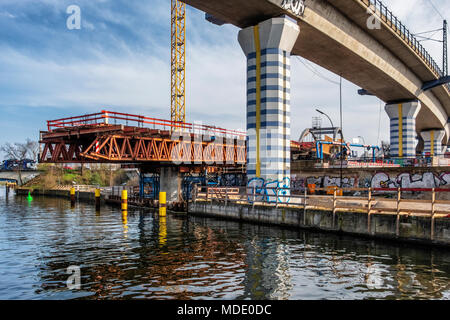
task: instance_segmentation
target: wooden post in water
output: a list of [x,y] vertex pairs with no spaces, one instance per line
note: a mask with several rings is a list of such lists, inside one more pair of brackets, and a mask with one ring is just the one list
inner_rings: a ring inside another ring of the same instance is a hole
[[253,207],[254,209],[256,198],[256,188],[257,187],[253,186]]
[[279,189],[277,185],[276,190],[276,208],[278,208],[278,203]]
[[228,204],[228,189],[229,188],[225,187],[225,206],[229,205]]
[[368,229],[368,233],[371,234],[371,216],[372,198],[372,188],[369,188],[368,191],[368,208],[367,212],[368,216],[368,226],[367,224]]
[[431,238],[432,242],[434,240],[435,226],[435,205],[436,197],[435,190],[436,189],[432,188],[432,193],[431,210]]
[[304,212],[303,221],[303,225],[306,226],[306,213],[307,197],[307,189],[305,185],[304,196]]
[[333,197],[333,207],[332,226],[334,229],[335,225],[335,217],[336,211],[337,199],[336,200],[337,193],[337,188],[338,187],[334,188]]
[[159,195],[159,216],[161,217],[165,217],[166,215],[167,204],[166,201],[166,192],[160,192]]
[[401,189],[399,186],[397,193],[397,208],[396,215],[397,213],[396,220],[396,235],[398,238],[399,234],[399,230],[400,212],[401,194]]

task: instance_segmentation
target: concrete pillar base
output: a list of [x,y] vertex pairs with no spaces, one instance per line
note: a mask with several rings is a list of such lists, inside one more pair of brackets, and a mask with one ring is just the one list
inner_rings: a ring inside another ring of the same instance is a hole
[[396,157],[416,157],[417,136],[416,131],[416,119],[421,107],[421,103],[418,101],[414,101],[410,102],[389,104],[384,107],[390,119],[390,134],[391,156]]
[[182,194],[181,196],[182,188],[181,189],[182,181],[182,176],[178,169],[174,167],[162,167],[160,170],[160,192],[166,192],[166,199],[168,204],[170,204],[182,201]]
[[424,141],[424,155],[427,156],[442,156],[445,152],[447,148],[447,146],[442,146],[442,140],[445,134],[445,130],[439,130],[432,129],[428,130],[424,130],[420,133]]

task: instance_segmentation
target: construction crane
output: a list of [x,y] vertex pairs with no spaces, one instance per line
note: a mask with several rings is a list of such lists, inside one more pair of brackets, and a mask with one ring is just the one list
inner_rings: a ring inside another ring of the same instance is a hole
[[186,28],[185,24],[186,10],[186,4],[178,0],[171,0],[171,121],[181,122],[185,123],[185,78],[186,54],[185,50],[186,42],[185,34]]

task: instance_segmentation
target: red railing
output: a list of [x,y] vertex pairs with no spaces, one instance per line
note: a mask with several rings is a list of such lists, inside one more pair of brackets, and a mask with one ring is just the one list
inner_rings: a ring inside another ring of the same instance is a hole
[[154,129],[161,129],[165,130],[182,129],[181,132],[216,134],[225,136],[230,135],[245,138],[246,133],[241,131],[224,129],[219,127],[204,125],[171,121],[162,119],[153,118],[137,115],[102,110],[101,112],[85,115],[65,118],[54,120],[47,120],[47,127],[49,132],[50,132],[56,129],[77,127],[82,126],[93,126],[119,124],[124,124],[129,125],[129,122],[139,127],[151,127]]

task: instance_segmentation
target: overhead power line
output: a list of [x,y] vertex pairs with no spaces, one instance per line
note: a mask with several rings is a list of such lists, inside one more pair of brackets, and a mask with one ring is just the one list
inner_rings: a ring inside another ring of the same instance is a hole
[[320,73],[320,72],[311,65],[307,63],[306,59],[302,59],[301,57],[297,56],[298,60],[308,69],[317,76],[331,83],[338,85],[340,85],[340,83],[329,78]]
[[428,1],[433,8],[438,14],[442,19],[442,20],[446,20],[439,10],[437,8],[433,3],[431,0],[428,0]]

